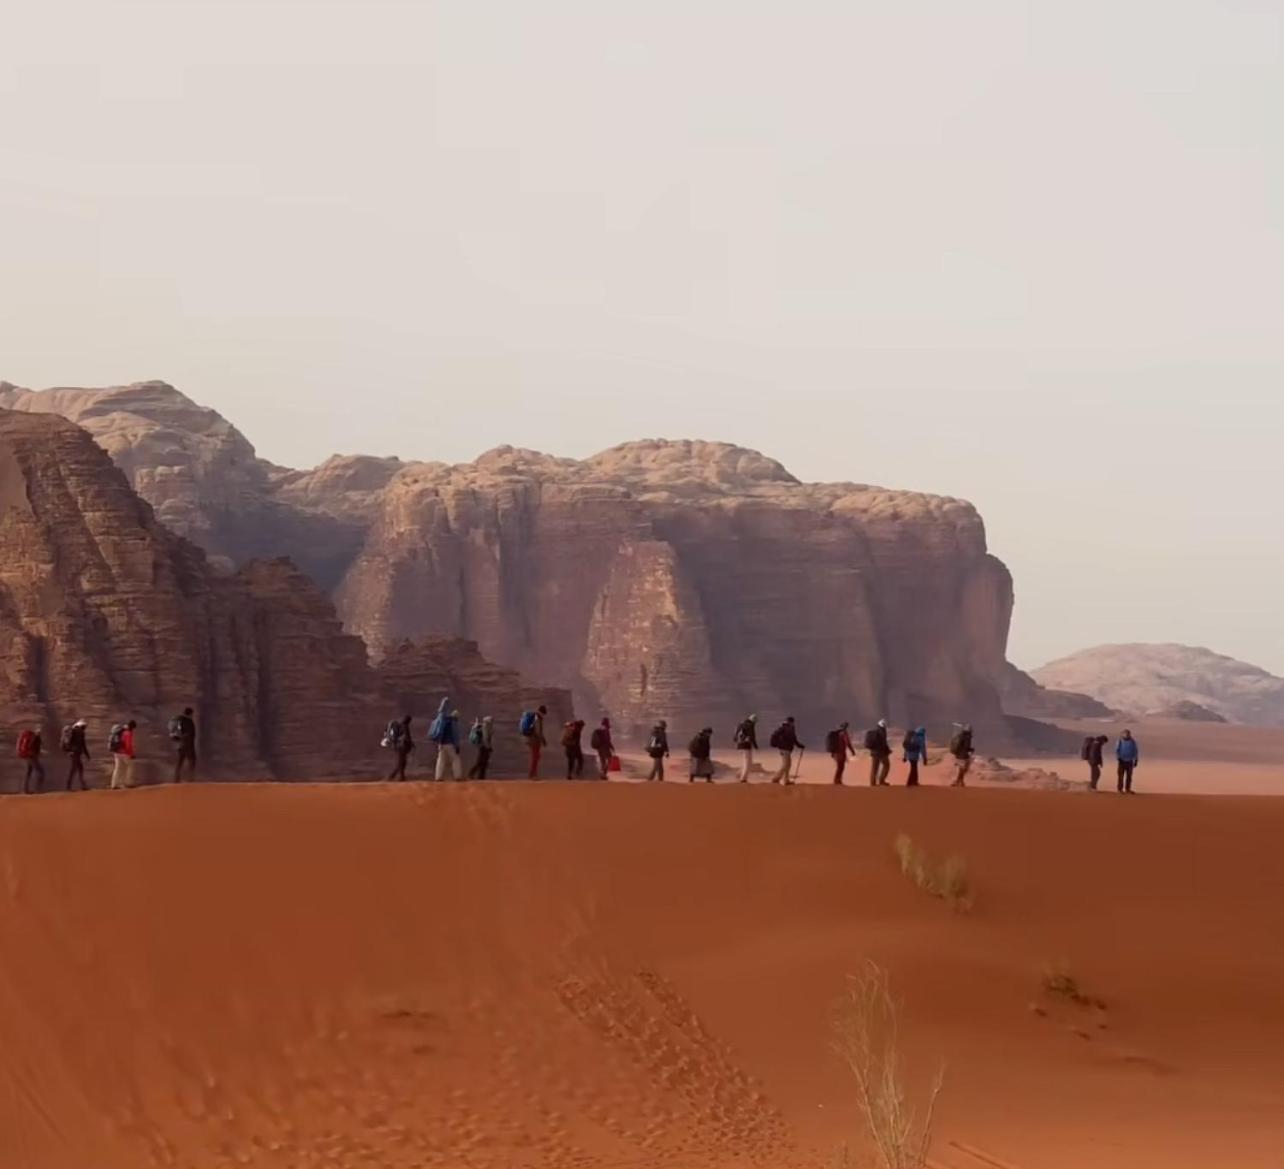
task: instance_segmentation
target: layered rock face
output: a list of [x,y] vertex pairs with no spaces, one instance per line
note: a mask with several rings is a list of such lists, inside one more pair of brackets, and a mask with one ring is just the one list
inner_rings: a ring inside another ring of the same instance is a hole
[[1011,664],[1006,664],[997,680],[1000,698],[1004,711],[1011,716],[1020,716],[1031,719],[1076,719],[1108,717],[1114,713],[1111,708],[1088,695],[1041,686],[1033,677]]
[[[712,722],[721,735],[749,711],[771,720],[790,712],[815,724],[880,717],[942,725],[955,718],[974,722],[991,743],[1010,734],[994,686],[1002,671],[1013,594],[1008,573],[986,550],[983,524],[972,506],[960,501],[848,484],[804,485],[763,455],[721,443],[635,442],[580,462],[502,447],[467,465],[415,464],[357,457],[334,458],[311,472],[290,472],[256,459],[240,433],[161,383],[103,391],[0,391],[0,401],[28,409],[58,409],[82,418],[174,527],[235,564],[266,553],[289,555],[332,595],[346,629],[364,638],[377,660],[407,638],[441,635],[475,640],[486,656],[573,691],[582,716],[612,713],[627,732],[662,716]],[[164,465],[165,475],[143,474],[144,467]]]
[[1123,644],[1095,647],[1058,660],[1032,672],[1034,679],[1045,686],[1076,690],[1089,694],[1114,708],[1135,715],[1171,712],[1185,704],[1194,705],[1234,723],[1268,726],[1284,726],[1284,680],[1254,666],[1203,648],[1171,644]]

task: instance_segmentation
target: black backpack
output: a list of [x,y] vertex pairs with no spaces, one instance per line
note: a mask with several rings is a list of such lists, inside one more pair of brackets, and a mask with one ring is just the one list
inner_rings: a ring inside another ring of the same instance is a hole
[[1085,761],[1089,761],[1091,756],[1091,751],[1094,741],[1093,737],[1090,736],[1084,739],[1081,749],[1081,760]]
[[963,758],[971,749],[971,732],[960,730],[953,735],[949,745],[950,753],[957,758]]
[[842,740],[840,731],[836,730],[832,730],[826,734],[825,744],[827,753],[831,755],[838,755],[842,750]]
[[872,751],[877,749],[880,745],[880,736],[877,729],[871,728],[865,732],[863,741],[865,749]]
[[742,750],[749,749],[753,739],[753,735],[754,725],[752,721],[746,720],[739,725],[736,730],[734,740],[736,747]]
[[786,737],[785,727],[782,725],[772,732],[769,741],[769,746],[775,749],[781,750],[785,749]]
[[908,730],[903,742],[903,749],[907,751],[916,750],[918,746],[918,739],[915,731]]
[[605,733],[603,727],[598,727],[593,730],[590,739],[590,745],[592,750],[597,751],[604,749],[605,745]]

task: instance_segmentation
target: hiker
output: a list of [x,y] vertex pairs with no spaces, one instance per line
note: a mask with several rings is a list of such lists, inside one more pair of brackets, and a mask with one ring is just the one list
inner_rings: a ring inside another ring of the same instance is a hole
[[870,786],[887,786],[891,760],[891,750],[888,737],[887,723],[885,719],[880,719],[875,727],[865,732],[864,745],[871,757]]
[[135,733],[137,724],[133,719],[126,724],[118,724],[112,727],[109,739],[109,750],[113,759],[113,768],[110,783],[111,790],[128,788],[132,786],[132,770],[136,754]]
[[903,744],[904,760],[908,765],[909,769],[905,786],[919,786],[919,763],[926,765],[927,759],[927,733],[925,727],[921,726],[915,729],[907,731]]
[[844,773],[849,755],[854,756],[856,752],[850,738],[848,722],[842,721],[836,729],[829,732],[826,738],[826,751],[834,760],[836,769],[833,781],[833,785],[842,785]]
[[754,753],[758,748],[756,733],[757,714],[751,714],[737,726],[734,738],[735,746],[742,754],[742,765],[739,783],[747,783],[754,764]]
[[585,724],[583,720],[572,720],[565,724],[562,737],[562,745],[565,751],[567,762],[567,779],[583,778],[584,757],[582,747],[582,734]]
[[543,748],[547,745],[544,735],[544,719],[548,712],[545,705],[540,705],[536,711],[527,711],[522,714],[519,726],[519,732],[527,744],[530,762],[528,778],[533,780],[538,778],[540,758]]
[[395,751],[395,762],[392,770],[387,777],[389,781],[405,781],[409,757],[415,746],[411,733],[412,716],[407,714],[400,720],[395,720],[389,723],[382,741],[383,746]]
[[174,775],[174,784],[181,783],[184,764],[188,764],[189,778],[194,779],[196,764],[196,728],[191,707],[186,707],[182,714],[170,719],[169,732],[171,741],[175,744],[177,753]]
[[711,756],[711,746],[712,728],[706,727],[698,732],[689,743],[690,766],[689,775],[689,782],[694,782],[696,778],[704,778],[707,783],[713,783],[714,766]]
[[17,756],[26,763],[23,787],[23,794],[34,794],[31,788],[33,777],[35,781],[35,791],[39,791],[43,786],[44,778],[44,770],[41,757],[43,742],[39,728],[27,728],[20,733],[17,742]]
[[774,775],[771,782],[774,784],[783,783],[790,786],[795,782],[792,773],[793,752],[797,749],[800,753],[800,768],[801,766],[801,753],[806,749],[797,737],[795,719],[790,715],[773,733],[768,744],[779,751],[781,759],[781,767]]
[[661,718],[654,726],[648,740],[647,753],[653,761],[651,770],[647,777],[647,782],[656,781],[663,782],[665,778],[664,769],[664,760],[669,754],[669,745],[667,737],[667,722]]
[[459,780],[461,776],[459,756],[459,735],[458,730],[459,714],[458,710],[450,710],[449,697],[442,699],[436,716],[430,727],[428,737],[438,748],[434,773],[436,781],[441,781],[447,778],[447,772],[451,780]]
[[971,766],[974,754],[973,743],[973,732],[971,724],[954,724],[957,729],[951,740],[949,747],[950,753],[955,760],[956,776],[951,786],[965,787],[965,778]]
[[477,755],[468,775],[469,779],[486,780],[488,767],[493,750],[493,740],[494,732],[492,716],[487,715],[474,722],[469,734],[469,742],[477,748]]
[[592,732],[590,740],[590,747],[597,755],[601,779],[606,780],[609,775],[614,749],[611,733],[611,725],[609,717],[604,717],[598,727]]
[[1090,773],[1089,790],[1097,790],[1099,781],[1104,764],[1104,747],[1108,742],[1108,735],[1098,735],[1085,738],[1081,752],[1081,758],[1089,764]]
[[1118,767],[1118,792],[1125,794],[1132,794],[1133,773],[1139,762],[1139,747],[1130,730],[1124,729],[1117,743],[1116,752]]
[[86,732],[87,722],[82,718],[64,729],[62,737],[62,750],[71,757],[66,784],[66,791],[72,791],[74,780],[79,779],[81,790],[89,790],[85,779],[84,762],[91,757],[87,745]]

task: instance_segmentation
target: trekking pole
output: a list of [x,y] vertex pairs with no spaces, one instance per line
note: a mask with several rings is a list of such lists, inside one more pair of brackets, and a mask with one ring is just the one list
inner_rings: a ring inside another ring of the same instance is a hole
[[805,752],[805,748],[800,748],[798,754],[798,763],[793,778],[796,781],[800,776],[803,759]]

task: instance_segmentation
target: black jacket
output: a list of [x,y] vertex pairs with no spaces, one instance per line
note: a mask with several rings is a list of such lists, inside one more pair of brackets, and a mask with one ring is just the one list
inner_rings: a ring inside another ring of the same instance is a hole
[[745,719],[736,730],[735,743],[738,749],[746,749],[759,750],[756,736],[756,723],[752,720]]
[[881,756],[891,756],[891,751],[886,727],[879,726],[871,730],[868,749],[872,755]]

